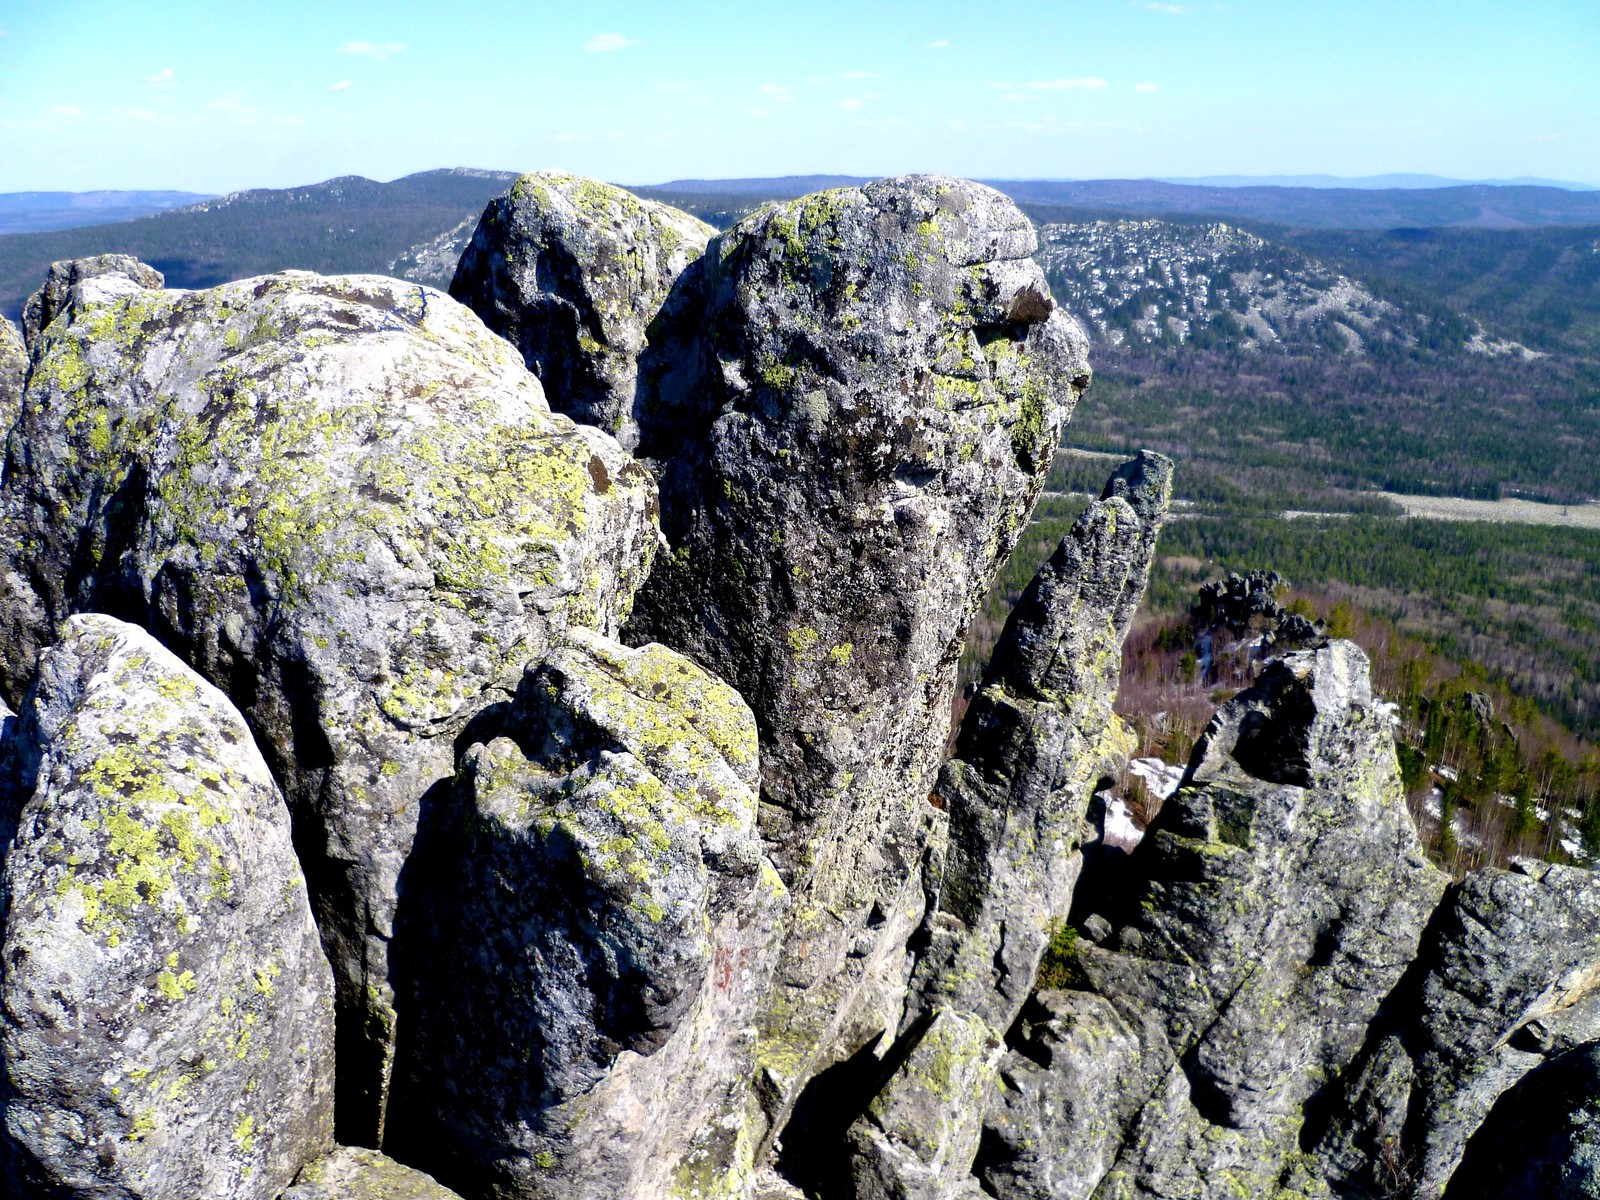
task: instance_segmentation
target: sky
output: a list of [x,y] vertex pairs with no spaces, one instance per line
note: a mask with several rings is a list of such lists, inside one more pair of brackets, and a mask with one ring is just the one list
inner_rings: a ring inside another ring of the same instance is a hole
[[0,0],[0,190],[175,189],[210,193],[308,183],[351,173],[381,180],[446,165],[518,170],[558,167],[623,183],[813,173],[880,175],[922,170],[989,178],[1105,178],[1426,172],[1457,178],[1539,177],[1600,183],[1600,0],[985,0],[811,0],[807,3],[573,0],[560,3],[251,0]]

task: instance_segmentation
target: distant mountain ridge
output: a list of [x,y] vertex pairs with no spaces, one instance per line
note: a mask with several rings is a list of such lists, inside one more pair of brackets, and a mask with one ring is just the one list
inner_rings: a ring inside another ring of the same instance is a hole
[[1422,173],[1391,173],[1371,176],[1347,177],[1324,174],[1247,176],[1243,175],[1223,175],[1192,177],[1156,177],[1159,182],[1191,186],[1228,187],[1302,187],[1365,190],[1421,190],[1463,186],[1526,187],[1545,187],[1571,191],[1600,191],[1600,185],[1525,176],[1507,179],[1461,179]]
[[126,221],[211,199],[209,194],[180,191],[127,191],[102,190],[82,192],[22,192],[0,193],[0,235],[56,230]]

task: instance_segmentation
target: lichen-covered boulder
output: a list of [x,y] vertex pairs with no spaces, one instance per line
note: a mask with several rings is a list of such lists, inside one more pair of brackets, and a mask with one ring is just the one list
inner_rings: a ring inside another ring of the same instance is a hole
[[28,362],[26,346],[17,328],[6,317],[0,316],[0,442],[8,433],[19,415]]
[[[1052,307],[1027,218],[999,192],[961,180],[916,176],[832,191],[758,212],[712,241],[696,277],[681,284],[641,369],[640,452],[660,462],[663,530],[674,550],[657,563],[628,635],[677,647],[731,682],[751,704],[762,733],[762,830],[797,899],[783,967],[762,1025],[767,1119],[780,1124],[811,1074],[897,1027],[906,979],[905,940],[921,918],[920,860],[929,829],[943,818],[927,801],[943,754],[960,647],[970,618],[1025,522],[1088,370],[1084,335]],[[674,348],[669,371],[652,363],[657,342]]]
[[1418,1197],[1436,1197],[1459,1186],[1471,1194],[1471,1178],[1456,1184],[1470,1139],[1491,1143],[1495,1133],[1477,1134],[1503,1096],[1530,1094],[1521,1082],[1558,1076],[1540,1069],[1567,1053],[1600,1040],[1600,877],[1590,870],[1515,859],[1510,870],[1476,871],[1451,890],[1429,927],[1414,983],[1391,999],[1386,1020],[1374,1030],[1361,1060],[1351,1071],[1318,1148],[1341,1187],[1373,1186],[1398,1170]]
[[42,285],[26,302],[23,313],[23,338],[35,359],[43,350],[43,335],[57,317],[76,303],[102,303],[143,290],[163,288],[164,278],[160,272],[130,256],[117,253],[56,262],[52,264]]
[[1112,712],[1120,672],[1121,648],[1141,600],[1171,491],[1172,463],[1161,456],[1143,453],[1113,474],[1100,499],[1083,513],[1014,607],[961,730],[955,757],[944,767],[934,795],[950,816],[948,843],[937,867],[902,1031],[904,1061],[850,1133],[857,1195],[948,1200],[973,1187],[971,1171],[1006,1037],[1028,997],[1052,931],[1067,917],[1082,860],[1085,815],[1096,781],[1130,752],[1130,736]]
[[[1064,1065],[1060,1073],[1032,1071],[1022,1046],[1001,1063],[1001,1072],[1029,1078],[1029,1087],[1004,1092],[988,1126],[978,1170],[989,1193],[1001,1197],[1230,1197],[1328,1194],[1301,1147],[1313,1096],[1355,1061],[1373,1022],[1413,959],[1447,879],[1425,860],[1402,795],[1388,711],[1372,697],[1366,657],[1351,643],[1334,642],[1269,663],[1256,684],[1224,705],[1200,743],[1183,782],[1150,827],[1120,880],[1105,880],[1097,894],[1075,897],[1075,910],[1098,918],[1100,946],[1081,938],[1067,964],[1082,990],[1107,1002],[1057,1025],[1052,1052]],[[1081,1145],[1033,1131],[1041,1111],[1065,1111],[1075,1094],[1113,1125]],[[1073,1166],[1080,1152],[1101,1166],[1094,1174]]]
[[331,1153],[308,1163],[297,1178],[295,1185],[283,1194],[282,1200],[460,1200],[456,1193],[440,1185],[429,1176],[398,1163],[377,1151],[363,1148],[341,1146]]
[[8,755],[14,770],[5,801],[20,808],[15,839],[5,858],[0,1107],[4,1118],[3,1158],[10,1195],[153,1200],[274,1200],[305,1162],[331,1146],[333,1117],[333,985],[293,850],[286,805],[240,716],[229,701],[146,633],[107,617],[87,614],[67,621],[60,644],[48,651]]
[[513,343],[542,382],[552,409],[615,434],[630,449],[638,441],[634,412],[639,359],[650,326],[676,280],[701,254],[715,230],[687,213],[598,181],[549,170],[522,176],[507,194],[489,203],[458,265],[449,292],[480,315],[489,327]]
[[500,1197],[662,1197],[692,1193],[738,1195],[752,1173],[754,1148],[740,1120],[754,1068],[751,1028],[776,955],[775,925],[787,897],[755,834],[757,749],[754,719],[736,692],[659,644],[631,650],[598,635],[575,631],[532,670],[500,737],[468,751],[458,786],[458,851],[435,864],[435,887],[416,902],[435,921],[433,971],[417,982],[393,1108],[390,1143],[464,1193]]
[[11,440],[0,502],[0,690],[15,698],[33,656],[72,611],[103,610],[141,624],[236,701],[295,812],[298,845],[339,991],[340,1131],[347,1142],[377,1140],[395,1033],[390,953],[401,874],[414,851],[421,813],[456,772],[456,738],[476,715],[512,694],[525,668],[568,625],[615,631],[656,547],[653,482],[610,437],[550,412],[515,351],[444,294],[386,278],[286,273],[194,292],[141,290],[100,300],[81,287],[41,335],[19,431]]

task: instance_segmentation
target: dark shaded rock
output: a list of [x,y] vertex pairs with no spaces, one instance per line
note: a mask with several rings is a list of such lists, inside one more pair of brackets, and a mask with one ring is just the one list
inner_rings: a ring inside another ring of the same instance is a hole
[[390,1139],[396,1149],[468,1194],[501,1197],[666,1197],[689,1180],[737,1194],[752,1174],[754,1147],[738,1124],[755,1066],[749,1030],[776,958],[775,927],[787,895],[755,838],[757,755],[755,722],[736,692],[658,644],[631,650],[601,637],[576,631],[531,672],[505,736],[468,751],[457,789],[464,843],[421,905],[444,914],[409,1023]]
[[37,361],[43,351],[42,337],[55,319],[75,302],[101,304],[143,290],[159,290],[165,285],[160,272],[130,256],[117,254],[107,254],[88,258],[60,261],[52,264],[42,285],[26,302],[22,318],[22,333],[32,358]]
[[807,1078],[898,1027],[907,968],[903,942],[921,919],[920,859],[928,829],[943,819],[927,802],[941,757],[965,627],[1036,500],[1062,427],[1088,377],[1083,333],[1048,305],[1031,226],[1011,202],[988,188],[948,178],[910,177],[824,193],[755,214],[712,241],[698,271],[681,279],[661,340],[684,348],[674,372],[653,382],[640,401],[641,451],[661,458],[662,527],[674,550],[659,559],[628,636],[674,645],[728,680],[751,702],[762,736],[762,831],[795,895],[795,921],[761,1034],[768,1119],[780,1123]]
[[456,772],[456,738],[472,718],[511,694],[524,670],[568,624],[615,631],[656,546],[653,482],[608,436],[551,413],[516,353],[448,296],[386,278],[285,273],[193,293],[136,289],[106,298],[89,294],[109,276],[78,285],[39,341],[19,434],[11,439],[0,505],[0,690],[15,699],[58,621],[76,611],[103,610],[141,624],[235,700],[283,787],[295,817],[297,844],[339,991],[341,1135],[348,1141],[378,1139],[395,1034],[390,955],[400,872],[412,852],[421,811]]
[[[1109,880],[1107,895],[1078,897],[1083,911],[1102,913],[1116,926],[1105,948],[1080,941],[1074,953],[1083,991],[1103,1004],[1071,996],[1064,1002],[1077,1015],[1052,1027],[1054,1069],[1024,1042],[1001,1062],[1001,1073],[1028,1083],[1006,1092],[988,1128],[977,1168],[991,1194],[1008,1197],[1217,1197],[1328,1194],[1299,1148],[1309,1106],[1325,1083],[1353,1062],[1379,1009],[1411,962],[1446,879],[1424,860],[1401,790],[1387,711],[1371,697],[1366,658],[1351,643],[1337,642],[1268,664],[1257,684],[1224,706],[1201,741],[1181,788],[1169,799],[1131,859],[1125,885]],[[1035,1138],[1028,1131],[1043,1112],[1069,1113],[1082,1141]]]
[[1240,632],[1256,627],[1266,628],[1277,622],[1283,611],[1277,598],[1289,583],[1275,572],[1252,571],[1242,575],[1231,572],[1225,579],[1201,586],[1191,609],[1190,618],[1195,627],[1201,629],[1225,628]]
[[440,1185],[427,1175],[404,1166],[374,1150],[352,1147],[339,1147],[333,1152],[307,1165],[291,1188],[283,1195],[282,1200],[461,1200],[456,1194]]
[[650,326],[679,275],[702,254],[714,230],[689,214],[593,179],[546,171],[522,176],[507,194],[489,203],[459,263],[449,291],[519,349],[529,369],[540,378],[552,409],[616,435],[629,449],[638,443],[634,411],[639,358]]
[[242,719],[227,699],[142,631],[107,617],[89,614],[67,620],[60,644],[48,651],[8,755],[15,771],[5,805],[20,812],[4,869],[3,1022],[1,1034],[4,1175],[14,1196],[274,1199],[306,1161],[331,1146],[333,1110],[333,986],[291,843],[288,810]]

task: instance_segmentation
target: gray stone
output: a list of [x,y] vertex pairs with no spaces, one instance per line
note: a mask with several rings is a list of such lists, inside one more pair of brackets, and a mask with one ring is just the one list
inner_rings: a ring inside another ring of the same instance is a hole
[[0,315],[0,444],[9,432],[19,415],[28,362],[27,349],[19,331],[9,320]]
[[160,272],[130,256],[117,254],[108,254],[87,258],[59,261],[52,264],[42,285],[25,303],[22,320],[22,333],[32,358],[36,361],[44,351],[43,337],[56,318],[76,302],[99,304],[143,290],[162,289],[165,280]]
[[628,634],[678,648],[729,681],[751,702],[762,736],[762,832],[796,900],[779,979],[765,1007],[761,1036],[764,1122],[781,1127],[806,1080],[898,1028],[908,965],[903,945],[923,914],[920,862],[928,835],[944,816],[927,803],[943,752],[960,648],[968,622],[1035,503],[1063,425],[1087,380],[1084,336],[1050,302],[1027,219],[1000,193],[960,180],[917,176],[832,191],[758,212],[712,241],[695,277],[686,276],[661,320],[659,345],[675,347],[670,370],[641,365],[640,450],[660,462],[663,530],[674,549],[659,559]]
[[422,813],[456,773],[456,739],[474,717],[512,694],[526,666],[568,625],[615,632],[656,547],[653,481],[606,435],[551,413],[516,352],[448,296],[386,278],[284,273],[197,292],[141,290],[100,300],[79,285],[43,335],[0,496],[0,690],[14,699],[57,622],[75,611],[101,610],[138,622],[236,700],[288,797],[315,910],[339,988],[340,1132],[346,1141],[377,1141],[395,1035],[391,952],[402,873],[412,854]]
[[439,891],[420,903],[442,914],[432,975],[422,980],[396,1095],[391,1142],[464,1193],[494,1197],[635,1198],[742,1193],[753,1175],[755,1146],[740,1119],[755,1068],[750,1028],[770,977],[786,893],[755,836],[757,748],[754,718],[733,690],[659,644],[631,650],[599,636],[575,631],[531,672],[504,735],[468,751],[458,786],[463,845],[438,873]]
[[45,654],[11,756],[23,764],[6,803],[21,806],[16,836],[4,863],[3,1024],[0,1028],[6,1171],[13,1195],[274,1200],[305,1162],[331,1145],[333,1109],[333,986],[291,843],[287,807],[239,714],[222,695],[141,630],[97,614],[68,620],[60,643]]
[[402,1165],[374,1150],[354,1147],[339,1147],[333,1152],[306,1165],[293,1186],[283,1194],[282,1200],[461,1200],[456,1194],[440,1185],[429,1176]]
[[1132,738],[1112,712],[1120,671],[1121,647],[1142,597],[1171,490],[1172,463],[1159,455],[1143,454],[1114,473],[1101,499],[1084,512],[1028,588],[1008,619],[983,683],[963,722],[955,756],[944,769],[934,796],[950,815],[949,838],[916,968],[903,1038],[914,1047],[850,1135],[858,1195],[945,1200],[972,1186],[971,1170],[1004,1039],[1031,991],[1050,933],[1067,917],[1080,865],[1086,808],[1097,780],[1128,756]]
[[[1425,860],[1402,795],[1388,715],[1371,695],[1366,657],[1351,643],[1336,642],[1267,664],[1258,683],[1223,706],[1197,748],[1183,783],[1148,830],[1123,879],[1106,881],[1103,894],[1076,897],[1082,911],[1102,913],[1119,929],[1106,948],[1079,941],[1069,963],[1082,991],[1106,1003],[1069,999],[1082,1018],[1056,1024],[1052,1056],[1069,1066],[1040,1073],[1022,1048],[1001,1063],[1001,1073],[1030,1080],[1027,1088],[1005,1092],[979,1173],[999,1197],[1215,1197],[1328,1194],[1300,1148],[1312,1097],[1354,1062],[1375,1019],[1412,960],[1447,880]],[[1041,1138],[1027,1144],[1028,1125],[1043,1111],[1065,1112],[1075,1103],[1109,1124],[1085,1144]]]
[[545,170],[521,177],[507,194],[489,203],[461,258],[449,291],[519,349],[529,369],[540,377],[552,409],[611,432],[630,449],[638,442],[634,413],[639,359],[651,324],[679,275],[700,256],[714,230],[689,214],[598,181]]

